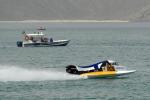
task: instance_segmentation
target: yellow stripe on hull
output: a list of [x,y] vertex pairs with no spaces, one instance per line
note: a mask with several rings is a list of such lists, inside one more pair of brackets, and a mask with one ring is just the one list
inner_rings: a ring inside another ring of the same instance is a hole
[[104,72],[100,71],[96,71],[98,72],[92,72],[81,74],[81,76],[94,77],[102,77],[111,76],[115,76],[116,75],[116,71],[102,71]]

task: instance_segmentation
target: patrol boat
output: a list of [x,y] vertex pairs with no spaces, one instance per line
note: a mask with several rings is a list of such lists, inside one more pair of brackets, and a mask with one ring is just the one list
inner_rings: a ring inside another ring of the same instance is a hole
[[85,76],[89,78],[104,77],[113,77],[125,75],[130,74],[135,72],[137,70],[129,70],[124,66],[120,66],[117,62],[110,60],[103,60],[105,61],[101,61],[97,63],[91,65],[85,66],[84,66],[68,65],[66,68],[66,72],[72,74],[83,76]]
[[35,33],[37,32],[33,33],[29,33],[23,32],[23,36],[24,40],[22,41],[17,41],[17,46],[20,47],[43,47],[58,46],[66,46],[69,42],[71,40],[53,40],[53,38],[48,38],[44,36],[46,35],[42,33],[44,32],[39,32]]

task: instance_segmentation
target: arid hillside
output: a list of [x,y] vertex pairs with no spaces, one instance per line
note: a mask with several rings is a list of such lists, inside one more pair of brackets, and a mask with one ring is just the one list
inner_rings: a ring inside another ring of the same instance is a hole
[[150,21],[150,0],[0,0],[0,21],[12,21],[31,20],[120,20],[139,21]]

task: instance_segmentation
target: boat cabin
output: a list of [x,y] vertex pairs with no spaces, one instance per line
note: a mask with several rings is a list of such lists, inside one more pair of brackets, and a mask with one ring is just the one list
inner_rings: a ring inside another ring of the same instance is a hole
[[[41,32],[36,32],[38,33],[35,32],[33,33],[32,34],[30,33],[31,34],[25,33],[24,34],[24,41],[29,42],[36,42],[34,43],[39,42],[37,43],[45,42],[49,42],[51,40],[51,38],[49,39],[46,37],[44,36],[46,35]],[[48,40],[49,40],[49,41],[48,41]]]

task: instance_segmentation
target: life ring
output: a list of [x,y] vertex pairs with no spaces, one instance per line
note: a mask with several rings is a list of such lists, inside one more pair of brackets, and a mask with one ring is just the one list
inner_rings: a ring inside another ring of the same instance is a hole
[[25,40],[29,40],[29,36],[26,35],[25,38]]

